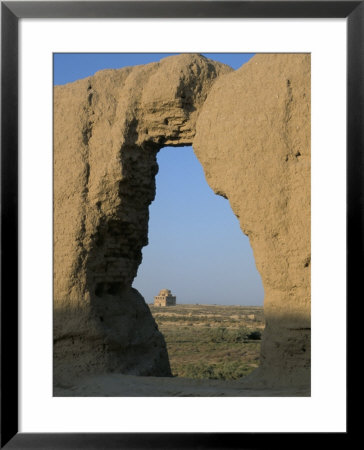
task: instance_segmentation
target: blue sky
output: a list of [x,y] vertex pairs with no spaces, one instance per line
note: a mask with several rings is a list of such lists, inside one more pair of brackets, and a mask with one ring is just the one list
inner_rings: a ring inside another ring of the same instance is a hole
[[[96,72],[103,69],[117,68],[154,62],[168,56],[172,56],[172,53],[73,53],[54,53],[54,85],[65,84],[92,75]],[[238,69],[243,64],[249,60],[254,54],[230,53],[201,53],[206,57],[221,62],[230,66],[234,69]]]
[[194,154],[192,147],[165,147],[158,154],[159,173],[157,175],[157,193],[155,201],[150,205],[149,245],[143,248],[143,261],[133,285],[142,293],[148,303],[152,303],[153,297],[162,288],[171,289],[180,303],[198,304],[262,305],[264,295],[259,274],[256,269],[251,247],[248,238],[241,232],[238,220],[231,209],[228,200],[214,194],[205,179],[202,167]]
[[[202,304],[250,305],[263,305],[264,293],[260,277],[256,269],[254,259],[248,238],[241,232],[238,220],[233,213],[227,200],[214,194],[206,182],[202,168],[191,147],[163,148],[158,155],[159,172],[157,176],[157,193],[156,198],[150,207],[149,244],[143,250],[143,260],[133,285],[144,297],[147,303],[151,303],[162,287],[170,289],[177,296],[177,303]],[[99,70],[110,68],[118,68],[157,61],[172,54],[140,54],[54,54],[54,84],[63,84],[92,75]],[[208,58],[222,62],[236,69],[249,60],[254,54],[238,54],[203,54]]]

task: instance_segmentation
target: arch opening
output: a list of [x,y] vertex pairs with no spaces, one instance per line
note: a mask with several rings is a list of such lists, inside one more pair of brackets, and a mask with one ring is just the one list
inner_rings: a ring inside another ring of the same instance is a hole
[[[215,194],[207,184],[202,167],[190,146],[176,147],[163,147],[157,155],[159,169],[156,178],[156,196],[149,208],[148,245],[143,248],[143,258],[132,286],[142,294],[150,309],[166,342],[172,374],[181,377],[232,380],[247,375],[259,365],[261,337],[264,329],[263,298],[264,292],[260,276],[256,268],[253,254],[248,237],[242,233],[239,223],[226,198]],[[177,298],[176,306],[168,306],[158,294],[164,288],[169,288]]]

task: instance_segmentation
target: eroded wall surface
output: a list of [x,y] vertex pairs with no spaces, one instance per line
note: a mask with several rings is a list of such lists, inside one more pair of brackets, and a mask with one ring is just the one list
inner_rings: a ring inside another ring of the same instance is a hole
[[141,295],[131,286],[142,258],[141,250],[148,242],[148,207],[155,195],[155,176],[158,170],[156,155],[160,148],[166,145],[191,145],[198,113],[217,77],[233,69],[197,55],[178,55],[156,63],[117,70],[100,71],[92,77],[54,88],[54,373],[56,382],[63,383],[84,373],[120,372],[129,374],[163,376],[171,375],[165,342]]
[[54,89],[54,382],[64,383],[81,374],[115,372],[131,374],[169,376],[170,370],[165,343],[141,295],[131,286],[141,260],[141,249],[148,241],[148,207],[155,195],[156,153],[164,146],[192,145],[204,169],[207,181],[215,192],[228,198],[243,230],[249,237],[265,291],[264,307],[267,324],[263,342],[260,368],[247,382],[254,384],[308,384],[310,373],[310,63],[308,55],[257,55],[237,71],[198,55],[171,56],[158,63],[115,70],[102,71],[89,78]]
[[247,382],[294,384],[310,384],[310,265],[311,260],[310,233],[310,55],[298,54],[262,54],[255,56],[238,70],[219,79],[211,90],[198,118],[196,136],[193,143],[194,150],[203,167],[207,181],[215,192],[228,198],[233,211],[239,219],[241,229],[249,238],[253,251],[257,268],[262,278],[265,293],[264,310],[266,325],[262,347],[260,368],[251,375]]

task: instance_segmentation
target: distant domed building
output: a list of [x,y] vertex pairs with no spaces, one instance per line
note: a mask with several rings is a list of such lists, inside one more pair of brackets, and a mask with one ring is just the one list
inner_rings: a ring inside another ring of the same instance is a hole
[[154,306],[172,306],[176,305],[176,296],[172,295],[170,290],[168,289],[162,289],[158,295],[154,297]]

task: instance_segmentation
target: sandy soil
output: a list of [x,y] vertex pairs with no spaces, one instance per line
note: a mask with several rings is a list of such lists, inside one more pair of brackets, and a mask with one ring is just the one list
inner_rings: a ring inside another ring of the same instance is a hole
[[198,380],[176,377],[144,377],[115,374],[107,374],[88,377],[78,380],[73,386],[55,386],[54,391],[54,396],[61,397],[162,397],[196,396],[199,397],[222,396],[233,397],[237,396],[246,397],[272,397],[281,396],[294,397],[309,396],[310,392],[306,389],[302,388],[278,389],[268,389],[270,388],[255,389],[247,388],[239,381]]

